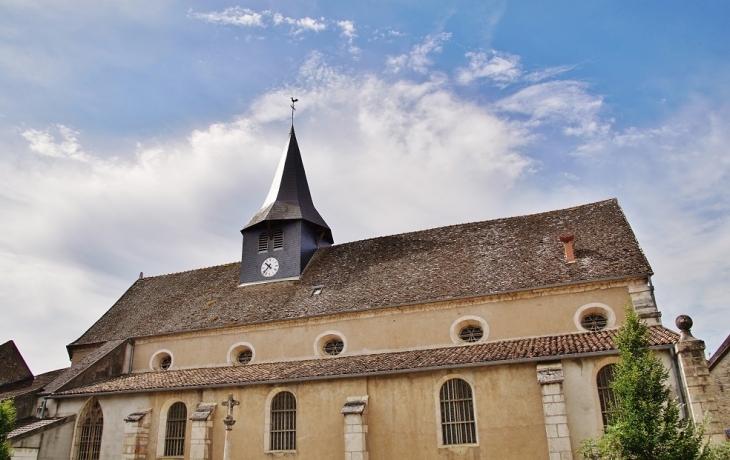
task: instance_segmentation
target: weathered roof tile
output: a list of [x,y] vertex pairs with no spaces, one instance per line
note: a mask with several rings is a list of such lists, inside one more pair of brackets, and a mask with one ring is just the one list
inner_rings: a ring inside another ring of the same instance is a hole
[[[493,294],[502,292],[651,274],[651,269],[617,201],[613,199],[581,206],[538,214],[451,226],[336,245],[317,250],[299,280],[239,286],[240,262],[137,280],[109,311],[72,345],[99,343],[117,339],[289,319]],[[566,264],[563,245],[557,238],[568,229],[574,233],[576,263]],[[312,286],[326,286],[319,295],[312,296]]]
[[[204,385],[225,386],[246,385],[314,378],[341,378],[354,375],[387,373],[483,364],[532,358],[557,358],[586,353],[611,351],[616,349],[613,341],[618,330],[610,330],[508,340],[438,348],[314,359],[298,361],[277,362],[234,366],[127,374],[113,379],[57,393],[61,396],[130,391],[158,391],[170,389],[182,389]],[[651,347],[677,343],[679,337],[677,333],[659,326],[649,327]]]

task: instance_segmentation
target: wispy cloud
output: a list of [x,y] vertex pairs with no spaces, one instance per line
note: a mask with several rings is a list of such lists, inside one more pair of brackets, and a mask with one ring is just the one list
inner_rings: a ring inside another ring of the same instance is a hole
[[496,102],[495,106],[498,110],[511,114],[516,114],[526,116],[525,124],[531,127],[536,127],[548,123],[560,125],[564,134],[574,136],[593,136],[607,133],[610,129],[610,121],[602,117],[603,100],[601,96],[591,94],[586,83],[568,80],[558,80],[531,85],[519,91]]
[[[82,151],[79,143],[77,137],[79,133],[67,126],[59,124],[44,130],[28,129],[22,132],[22,136],[29,142],[29,148],[32,152],[50,157],[71,159],[85,162],[90,160],[89,155]],[[53,135],[54,130],[60,136],[60,140]]]
[[256,12],[247,8],[243,8],[238,6],[227,8],[219,12],[199,13],[189,10],[189,16],[193,18],[200,19],[206,22],[250,27],[265,27],[263,15],[269,13],[265,11],[262,13]]
[[504,53],[493,50],[486,52],[467,52],[465,56],[470,60],[468,67],[458,69],[456,73],[456,79],[459,84],[467,85],[480,78],[486,78],[492,80],[500,86],[504,87],[515,81],[521,76],[522,72],[520,68],[520,60],[518,56],[508,53]]
[[279,12],[268,10],[257,11],[237,6],[218,11],[203,13],[189,11],[187,16],[213,24],[231,25],[251,28],[288,29],[286,33],[291,36],[301,40],[307,32],[316,34],[327,31],[339,31],[349,52],[354,55],[358,55],[361,50],[353,43],[357,36],[354,20],[334,20],[323,17],[315,18],[307,16],[298,18],[287,16]]
[[482,79],[489,80],[499,87],[504,88],[515,82],[524,82],[535,83],[558,75],[573,69],[576,66],[556,66],[525,73],[519,56],[513,54],[492,49],[487,51],[467,52],[465,56],[469,62],[467,66],[458,68],[455,72],[456,83],[463,85],[468,85]]
[[341,28],[341,35],[347,39],[349,45],[348,50],[350,53],[357,54],[361,51],[359,48],[352,43],[357,36],[355,27],[354,22],[347,20],[337,21],[337,25]]
[[427,36],[421,44],[415,45],[408,54],[403,54],[396,56],[389,56],[385,62],[391,72],[396,73],[406,68],[410,69],[416,72],[424,74],[428,72],[428,67],[432,65],[433,61],[430,55],[433,53],[438,53],[442,51],[444,42],[448,41],[451,37],[451,33],[444,32]]

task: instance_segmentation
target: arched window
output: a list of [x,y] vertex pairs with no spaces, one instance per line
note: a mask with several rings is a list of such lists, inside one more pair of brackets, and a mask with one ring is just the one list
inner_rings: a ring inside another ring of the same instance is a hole
[[474,444],[477,442],[473,400],[471,386],[465,381],[458,378],[447,380],[441,387],[439,396],[440,400],[442,439],[444,445]]
[[185,433],[186,429],[187,411],[185,404],[181,402],[175,402],[169,409],[167,413],[165,441],[164,456],[184,456]]
[[258,252],[267,252],[268,250],[268,233],[264,232],[260,234],[258,242]]
[[271,408],[270,443],[269,449],[273,451],[286,450],[296,450],[296,400],[293,394],[287,391],[283,391],[275,395],[271,403]]
[[81,430],[79,439],[77,460],[99,460],[100,456],[101,441],[103,428],[103,415],[101,407],[98,401],[94,400],[91,406],[83,420],[80,428]]
[[614,378],[613,376],[614,364],[609,364],[600,369],[597,375],[597,386],[601,412],[603,423],[605,427],[608,424],[610,420],[616,400],[614,392],[610,385]]
[[275,250],[279,249],[283,249],[283,232],[280,228],[274,232],[273,241],[273,249]]

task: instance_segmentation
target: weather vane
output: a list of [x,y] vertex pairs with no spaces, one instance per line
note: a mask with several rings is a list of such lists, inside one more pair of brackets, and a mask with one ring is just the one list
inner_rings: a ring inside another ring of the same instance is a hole
[[290,106],[292,110],[292,116],[291,114],[292,120],[292,124],[293,126],[293,121],[295,109],[295,103],[299,101],[293,97],[291,97],[291,102],[292,102]]

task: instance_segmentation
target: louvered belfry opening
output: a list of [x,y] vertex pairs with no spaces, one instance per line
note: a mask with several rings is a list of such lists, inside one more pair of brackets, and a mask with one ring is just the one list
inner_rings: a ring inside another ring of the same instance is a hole
[[616,400],[615,394],[613,390],[610,386],[614,379],[613,374],[614,364],[609,364],[600,369],[597,375],[597,386],[601,412],[604,427],[609,423]]
[[296,401],[294,395],[289,392],[279,392],[273,399],[271,405],[271,421],[270,444],[270,450],[274,451],[283,450],[296,450]]
[[443,445],[476,444],[476,431],[472,392],[470,385],[465,381],[461,379],[455,378],[444,383],[440,391],[441,424],[442,430]]
[[185,404],[181,402],[175,402],[169,409],[167,414],[166,429],[164,452],[164,456],[184,456],[184,451],[185,433],[186,429],[187,411]]
[[267,252],[268,250],[268,235],[266,232],[262,232],[259,236],[258,245],[258,252]]
[[274,232],[273,241],[273,249],[275,250],[279,249],[283,249],[283,230],[279,229]]
[[82,426],[79,442],[79,447],[77,460],[99,460],[102,434],[103,428],[103,415],[100,404],[95,400]]

